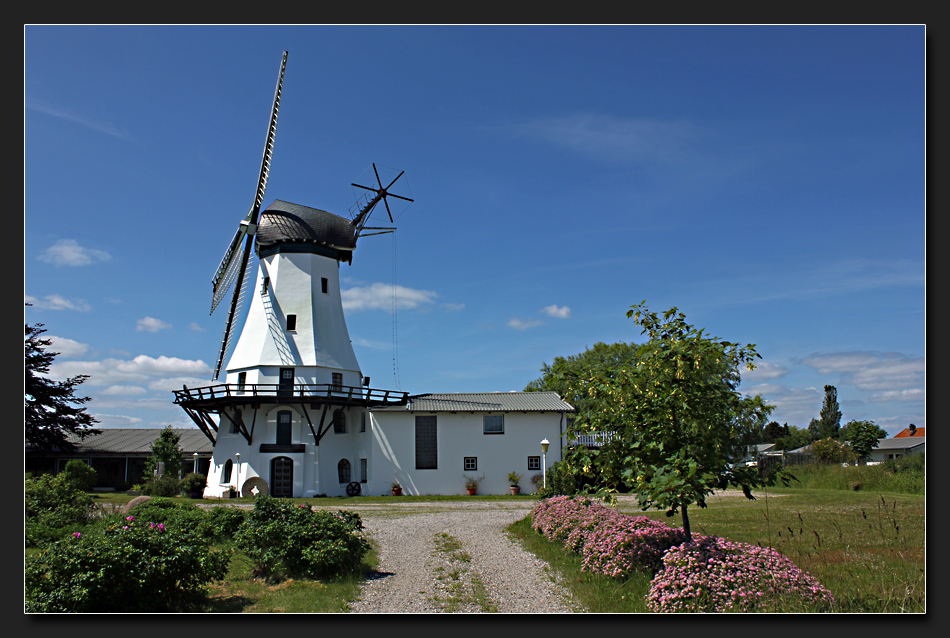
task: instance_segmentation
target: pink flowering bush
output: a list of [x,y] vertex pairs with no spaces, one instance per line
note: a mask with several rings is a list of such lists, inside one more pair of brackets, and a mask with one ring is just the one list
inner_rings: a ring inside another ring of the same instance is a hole
[[561,496],[540,501],[533,510],[533,527],[551,541],[563,544],[565,548],[582,555],[582,569],[614,577],[627,577],[635,570],[660,568],[663,554],[669,547],[685,542],[685,534],[682,529],[675,529],[647,517],[625,514],[604,504],[590,499]]
[[735,543],[713,536],[698,536],[690,543],[671,548],[663,557],[663,568],[653,579],[647,598],[648,607],[654,612],[729,612],[830,610],[834,603],[832,595],[811,575],[803,571],[775,550],[742,543]]

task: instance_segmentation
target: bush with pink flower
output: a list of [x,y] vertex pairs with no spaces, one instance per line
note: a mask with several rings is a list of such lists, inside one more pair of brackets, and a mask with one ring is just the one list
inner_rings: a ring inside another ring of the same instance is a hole
[[828,611],[835,605],[831,593],[812,576],[773,549],[732,542],[713,536],[694,537],[694,542],[671,548],[663,558],[663,567],[653,579],[647,598],[648,607],[655,612],[731,612],[782,611]]

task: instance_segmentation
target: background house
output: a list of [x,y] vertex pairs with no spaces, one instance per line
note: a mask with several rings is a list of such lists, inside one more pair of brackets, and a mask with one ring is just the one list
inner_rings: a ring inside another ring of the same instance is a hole
[[925,437],[921,436],[906,436],[879,440],[877,447],[872,450],[869,456],[869,462],[880,462],[905,456],[925,453]]
[[[97,473],[96,488],[124,488],[144,481],[144,462],[151,454],[151,445],[161,434],[163,428],[102,428],[100,434],[88,437],[82,442],[74,435],[68,434],[68,440],[76,445],[76,451],[35,452],[27,448],[25,455],[25,472],[36,474],[46,473],[53,474],[59,473],[71,459],[81,459],[93,467]],[[174,433],[182,435],[179,444],[183,451],[183,473],[194,472],[196,453],[198,472],[207,475],[212,452],[212,444],[200,429],[174,429]]]

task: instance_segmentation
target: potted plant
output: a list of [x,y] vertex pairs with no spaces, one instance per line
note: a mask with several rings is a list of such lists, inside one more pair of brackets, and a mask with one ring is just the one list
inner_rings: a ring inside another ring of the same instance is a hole
[[479,483],[484,479],[484,476],[478,477],[472,477],[467,475],[463,475],[465,480],[465,485],[467,493],[470,497],[476,494]]
[[189,473],[180,481],[179,486],[180,490],[189,494],[191,498],[196,499],[202,498],[203,491],[206,485],[207,479],[203,474],[197,473]]
[[510,472],[508,475],[508,479],[510,484],[510,489],[511,495],[517,495],[520,493],[520,489],[519,482],[523,475],[520,475],[514,472]]
[[393,480],[392,485],[392,496],[401,496],[402,492],[402,487],[398,480]]

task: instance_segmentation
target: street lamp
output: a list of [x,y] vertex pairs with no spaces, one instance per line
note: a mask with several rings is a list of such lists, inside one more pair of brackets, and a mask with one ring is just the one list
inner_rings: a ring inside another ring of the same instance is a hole
[[543,483],[543,487],[546,488],[546,453],[548,449],[549,445],[549,441],[545,438],[540,442],[542,450],[542,463]]
[[193,452],[194,466],[193,473],[197,473],[198,469],[198,454],[196,451],[194,454]]
[[239,452],[235,453],[237,463],[235,479],[235,492],[237,487],[240,483],[240,456],[241,456]]

